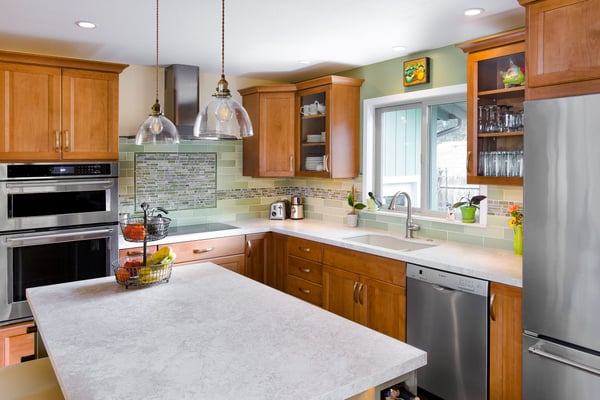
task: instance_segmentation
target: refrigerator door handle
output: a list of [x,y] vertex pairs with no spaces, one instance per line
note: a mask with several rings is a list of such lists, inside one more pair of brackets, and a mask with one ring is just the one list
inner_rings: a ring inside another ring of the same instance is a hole
[[595,368],[571,360],[551,353],[538,348],[534,345],[529,347],[528,350],[530,353],[556,361],[594,374],[600,376],[600,369]]

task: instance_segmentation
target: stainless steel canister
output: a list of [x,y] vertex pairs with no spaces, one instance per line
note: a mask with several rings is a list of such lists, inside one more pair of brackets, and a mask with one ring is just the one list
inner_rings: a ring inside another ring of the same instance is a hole
[[302,198],[298,196],[292,196],[291,207],[291,211],[290,218],[293,219],[297,220],[305,218],[304,217],[304,212]]

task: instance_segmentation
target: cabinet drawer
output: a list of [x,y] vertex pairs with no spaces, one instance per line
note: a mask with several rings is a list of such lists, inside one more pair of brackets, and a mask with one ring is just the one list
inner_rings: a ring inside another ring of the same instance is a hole
[[245,250],[245,244],[244,235],[235,236],[201,240],[175,243],[169,244],[175,253],[176,257],[175,263],[179,264],[193,261],[197,261],[238,254],[244,254]]
[[397,285],[405,286],[405,270],[406,264],[401,261],[378,256],[338,247],[325,245],[323,252],[323,263],[332,266],[348,271]]
[[286,284],[286,292],[289,294],[304,300],[318,306],[322,306],[322,286],[296,277],[292,275],[287,275]]
[[322,265],[317,263],[293,256],[288,256],[288,273],[295,276],[318,284],[322,283]]
[[[119,257],[134,256],[143,256],[143,246],[139,247],[123,249],[119,250]],[[155,245],[147,245],[147,251],[148,255],[152,254],[157,251],[157,246]]]
[[304,239],[293,237],[288,237],[288,254],[292,255],[317,262],[321,262],[322,258],[322,251],[323,245],[317,242],[312,241]]

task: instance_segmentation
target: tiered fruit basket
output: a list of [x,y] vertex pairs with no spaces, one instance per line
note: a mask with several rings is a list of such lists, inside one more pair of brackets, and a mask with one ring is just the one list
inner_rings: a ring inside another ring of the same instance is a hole
[[[171,220],[159,214],[158,216],[148,215],[148,204],[144,202],[140,205],[144,213],[143,216],[125,216],[121,218],[120,225],[123,237],[128,242],[143,242],[143,254],[139,256],[126,256],[113,261],[112,266],[116,281],[127,288],[131,286],[145,286],[169,281],[171,274],[173,261],[175,256],[167,245],[152,255],[147,253],[147,242],[159,240],[167,236]],[[158,206],[157,210],[169,213]]]

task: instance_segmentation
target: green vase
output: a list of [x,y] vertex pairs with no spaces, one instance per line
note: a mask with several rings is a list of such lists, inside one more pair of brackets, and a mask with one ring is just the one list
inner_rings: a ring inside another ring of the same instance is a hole
[[471,206],[464,206],[460,208],[462,216],[462,222],[467,223],[474,223],[475,221],[475,216],[477,209],[477,207]]
[[514,228],[514,251],[516,255],[522,255],[523,245],[523,229],[522,225],[516,225]]

